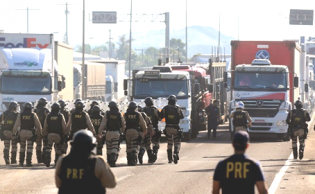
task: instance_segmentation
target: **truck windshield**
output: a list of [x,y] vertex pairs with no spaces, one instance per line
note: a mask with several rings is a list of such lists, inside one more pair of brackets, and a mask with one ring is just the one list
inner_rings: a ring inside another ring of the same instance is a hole
[[163,97],[167,97],[172,94],[177,96],[177,98],[182,99],[188,98],[188,84],[187,80],[175,80],[155,79],[151,79],[147,82],[144,82],[137,79],[135,82],[135,95],[134,93],[135,98],[144,98],[150,96],[154,98]]
[[47,94],[51,93],[51,80],[50,76],[44,77],[28,77],[8,76],[4,76],[3,74],[1,81],[1,92],[5,94],[13,94],[11,93],[18,94]]
[[287,90],[287,73],[279,72],[235,72],[235,80],[234,84],[236,90]]

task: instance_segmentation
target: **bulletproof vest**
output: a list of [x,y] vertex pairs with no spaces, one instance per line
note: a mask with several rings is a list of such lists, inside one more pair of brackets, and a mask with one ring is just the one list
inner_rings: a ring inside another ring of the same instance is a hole
[[106,129],[110,131],[112,131],[119,130],[121,127],[121,114],[117,111],[107,111],[106,114],[107,121],[106,125]]
[[291,122],[293,126],[301,125],[305,123],[304,111],[302,109],[298,111],[299,110],[293,109],[291,115],[292,113]]
[[49,113],[50,112],[47,108],[43,107],[44,108],[39,107],[41,108],[36,108],[34,111],[37,115],[40,122],[43,128],[44,124],[46,117],[45,113]]
[[65,122],[68,123],[69,117],[69,111],[67,109],[63,109],[59,111],[61,112],[59,113],[63,114],[64,118],[65,118]]
[[180,107],[177,106],[167,106],[163,109],[165,109],[165,123],[168,124],[174,124],[178,125],[180,120],[180,116],[178,112],[178,108]]
[[247,125],[247,121],[245,112],[243,111],[236,111],[232,114],[234,114],[233,121],[233,123],[234,127],[241,126],[245,126]]
[[104,187],[103,188],[101,182],[95,175],[95,169],[96,159],[95,157],[91,157],[86,160],[79,160],[71,154],[70,154],[65,157],[62,160],[60,171],[60,177],[62,184],[59,190],[58,194],[69,194],[84,193],[103,194],[107,192]]
[[62,134],[62,127],[61,120],[62,122],[62,117],[61,113],[49,113],[47,116],[48,133],[53,133]]
[[28,113],[21,113],[20,116],[20,120],[21,124],[20,128],[22,129],[29,130],[33,130],[35,126],[34,115],[34,113],[30,112]]
[[72,124],[71,122],[72,126],[72,132],[76,132],[78,130],[82,129],[86,129],[88,127],[86,123],[86,113],[82,111],[80,112],[74,111],[76,112],[73,112],[71,116]]
[[157,108],[153,106],[154,107],[144,107],[143,109],[146,114],[150,119],[154,127],[156,127],[158,124],[159,119],[155,114],[155,109],[157,109]]
[[16,120],[19,113],[16,112],[6,111],[2,114],[4,114],[4,130],[8,130],[12,131],[13,128]]
[[103,117],[99,114],[101,113],[97,114],[92,114],[90,117],[92,123],[96,131],[97,134]]
[[140,120],[139,117],[139,113],[134,111],[127,111],[125,114],[126,129],[139,129],[139,124]]

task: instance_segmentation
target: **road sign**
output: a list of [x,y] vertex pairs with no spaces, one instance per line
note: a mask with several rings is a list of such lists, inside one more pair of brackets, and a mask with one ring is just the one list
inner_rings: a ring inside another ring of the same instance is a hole
[[290,19],[289,24],[292,25],[313,25],[314,11],[312,10],[304,10],[290,9]]
[[264,50],[261,50],[257,51],[255,58],[258,59],[270,59],[270,55],[268,51]]
[[117,12],[98,11],[93,11],[92,14],[92,23],[117,23]]

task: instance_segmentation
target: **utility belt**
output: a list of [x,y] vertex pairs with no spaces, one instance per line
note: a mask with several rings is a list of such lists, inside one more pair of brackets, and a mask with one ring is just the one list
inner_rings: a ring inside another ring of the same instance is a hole
[[106,129],[106,131],[120,131],[117,129]]
[[139,133],[140,131],[140,127],[136,128],[126,128],[126,132],[128,129],[134,129],[138,131]]
[[177,129],[180,129],[179,124],[166,124],[165,127],[169,127]]

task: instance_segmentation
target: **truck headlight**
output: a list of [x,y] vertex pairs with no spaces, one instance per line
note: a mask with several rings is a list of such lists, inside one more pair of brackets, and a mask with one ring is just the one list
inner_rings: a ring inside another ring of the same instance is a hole
[[289,103],[285,102],[282,102],[279,108],[280,109],[287,109],[285,110],[289,109]]
[[188,124],[189,122],[189,120],[182,120],[181,119],[180,124]]
[[286,126],[287,125],[286,120],[279,120],[281,121],[277,121],[276,125],[279,126]]

